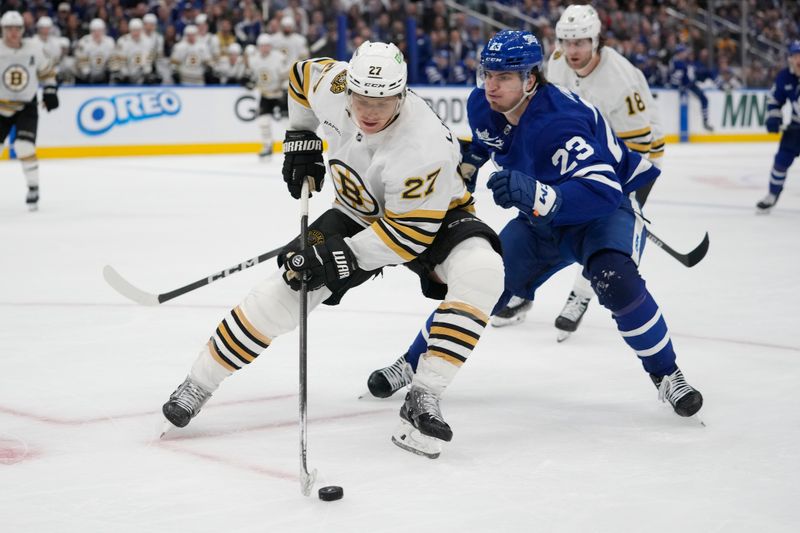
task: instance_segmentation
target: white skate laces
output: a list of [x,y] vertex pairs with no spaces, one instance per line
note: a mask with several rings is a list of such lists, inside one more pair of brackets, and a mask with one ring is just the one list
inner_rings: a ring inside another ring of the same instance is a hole
[[577,295],[575,292],[571,292],[565,305],[560,314],[560,316],[566,318],[571,321],[576,323],[579,322],[583,315],[586,311],[589,303],[591,301],[591,297],[585,297]]

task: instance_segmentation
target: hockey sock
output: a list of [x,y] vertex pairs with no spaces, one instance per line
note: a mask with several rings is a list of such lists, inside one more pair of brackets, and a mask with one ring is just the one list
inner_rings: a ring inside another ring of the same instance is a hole
[[28,187],[38,187],[39,183],[39,173],[38,160],[34,155],[34,157],[23,159],[21,161],[23,171]]
[[488,321],[489,317],[477,308],[465,303],[456,301],[444,301],[434,312],[430,326],[427,351],[419,362],[414,381],[415,384],[419,384],[438,394],[442,392],[454,377],[458,369],[467,359],[476,345]]
[[667,326],[659,307],[647,289],[632,259],[618,252],[604,251],[597,254],[590,259],[589,266],[592,282],[601,304],[612,312],[613,317],[624,340],[636,353],[648,373],[659,375],[671,374],[677,367],[675,363],[676,358]]
[[409,347],[405,356],[406,361],[411,365],[412,369],[416,372],[417,367],[420,356],[427,351],[428,345],[428,339],[429,333],[435,314],[433,311],[426,321],[424,326],[419,332],[412,343]]
[[260,115],[257,120],[259,125],[263,147],[266,149],[272,150],[273,143],[272,130],[272,119],[270,115]]

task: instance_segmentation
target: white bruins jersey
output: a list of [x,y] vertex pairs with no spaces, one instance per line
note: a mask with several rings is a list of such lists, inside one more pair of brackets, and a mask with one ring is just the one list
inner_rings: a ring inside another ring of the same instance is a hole
[[561,51],[554,52],[547,65],[547,81],[566,87],[597,107],[603,116],[607,119],[617,135],[632,150],[653,160],[662,156],[664,151],[664,134],[653,97],[643,73],[615,50],[605,46],[600,53],[600,61],[593,71],[586,77],[579,77],[569,66]]
[[257,50],[247,56],[248,68],[258,89],[263,96],[267,98],[281,98],[285,93],[285,89],[289,74],[289,63],[287,63],[284,55],[280,52],[273,50],[266,56],[262,56],[260,52]]
[[286,57],[287,63],[291,66],[294,62],[308,58],[309,54],[307,39],[302,35],[297,33],[293,33],[286,35],[282,32],[277,32],[270,35],[273,50],[282,52]]
[[51,60],[54,66],[58,65],[61,59],[62,51],[58,38],[51,35],[44,41],[39,35],[35,35],[30,39],[40,44],[46,57]]
[[232,80],[239,80],[243,78],[247,75],[247,66],[243,56],[239,55],[234,62],[231,62],[230,56],[225,55],[221,57],[217,62],[215,68],[215,72],[221,83],[225,84]]
[[36,98],[40,83],[47,85],[55,83],[55,73],[51,60],[47,58],[40,44],[27,38],[22,40],[20,48],[12,48],[7,46],[4,40],[0,39],[0,85],[0,115],[8,117],[23,109],[25,105]]
[[153,47],[153,52],[154,62],[163,57],[164,55],[164,36],[155,31],[150,34],[143,32],[143,36],[148,38],[151,40]]
[[187,40],[182,40],[174,46],[171,57],[171,61],[176,67],[180,76],[180,83],[186,85],[205,85],[205,80],[204,76],[206,65],[211,64],[211,56],[207,46],[199,41],[197,41],[193,44],[189,44]]
[[289,129],[315,131],[320,125],[323,138],[328,142],[328,177],[335,189],[334,206],[366,228],[347,240],[354,253],[360,268],[370,270],[411,261],[424,251],[433,241],[447,211],[459,207],[473,210],[473,199],[457,172],[460,152],[457,139],[421,97],[409,91],[396,118],[383,131],[369,135],[362,134],[346,110],[346,63],[326,58],[318,58],[295,63],[290,72]]
[[220,56],[220,45],[218,37],[215,34],[207,33],[202,35],[198,34],[197,38],[197,42],[203,43],[208,49],[210,55],[213,61],[216,61]]
[[108,69],[110,61],[114,52],[115,44],[114,39],[108,36],[103,36],[100,42],[95,41],[90,34],[83,37],[79,40],[75,54],[78,62],[78,67],[79,71],[83,77],[102,77]]
[[152,72],[154,57],[154,44],[152,40],[142,33],[137,41],[129,34],[121,36],[117,41],[115,51],[112,62],[112,69],[129,78],[132,83],[143,83],[146,74]]

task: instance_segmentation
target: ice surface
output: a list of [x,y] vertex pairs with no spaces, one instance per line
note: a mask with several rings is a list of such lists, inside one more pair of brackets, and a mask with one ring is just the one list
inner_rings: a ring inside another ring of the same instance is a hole
[[[330,503],[300,496],[296,333],[277,340],[253,365],[227,380],[189,427],[156,441],[159,407],[183,378],[218,321],[275,265],[260,265],[156,308],[139,307],[112,291],[102,280],[102,267],[109,263],[145,291],[164,292],[288,242],[299,228],[298,203],[289,198],[279,174],[280,157],[264,165],[254,156],[232,156],[41,161],[41,211],[26,212],[24,179],[18,162],[0,162],[0,491],[0,530],[4,532],[439,532],[797,532],[800,485],[800,397],[799,284],[800,167],[791,168],[781,202],[769,216],[755,216],[754,204],[765,194],[775,144],[667,146],[664,177],[656,184],[646,211],[655,232],[678,251],[689,251],[709,230],[712,245],[704,262],[689,270],[650,245],[641,269],[669,324],[684,374],[705,395],[704,427],[673,415],[616,332],[609,314],[594,301],[579,331],[561,345],[552,324],[568,293],[575,270],[563,271],[541,290],[524,325],[488,331],[442,401],[444,415],[456,433],[437,461],[414,456],[390,444],[401,399],[358,400],[371,370],[392,363],[406,347],[436,303],[419,296],[415,277],[400,267],[350,293],[339,308],[321,308],[309,318],[309,467],[319,469],[318,486],[343,485],[345,499]],[[493,205],[484,184],[478,189],[479,213],[498,230],[512,214]],[[311,202],[312,218],[330,205],[330,184]]]

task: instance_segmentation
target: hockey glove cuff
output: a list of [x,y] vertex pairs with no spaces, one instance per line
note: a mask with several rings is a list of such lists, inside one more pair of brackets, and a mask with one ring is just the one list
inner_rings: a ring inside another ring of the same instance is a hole
[[458,167],[459,173],[464,181],[469,192],[474,192],[476,187],[477,177],[477,172],[487,160],[487,158],[477,154],[472,149],[472,142],[459,138],[459,142],[461,151],[461,162]]
[[43,102],[45,107],[48,112],[53,110],[59,107],[59,100],[57,94],[57,86],[54,85],[44,86],[43,93]]
[[325,243],[313,246],[301,252],[287,254],[284,264],[285,271],[283,277],[286,283],[294,290],[298,291],[301,287],[301,280],[305,278],[309,290],[316,290],[326,285],[333,292],[350,281],[350,277],[358,268],[354,254],[342,237],[338,236],[328,237]]
[[514,170],[503,170],[493,174],[486,185],[492,190],[495,202],[503,208],[517,208],[531,217],[531,221],[535,224],[545,224],[550,222],[561,206],[560,190],[557,186],[547,185],[521,172]]
[[287,130],[283,145],[283,151],[285,156],[282,170],[284,179],[291,195],[296,199],[300,198],[303,181],[309,176],[312,180],[313,190],[319,192],[323,184],[325,172],[325,167],[322,152],[322,141],[314,132],[303,130]]
[[768,117],[765,122],[766,128],[769,133],[779,133],[782,121],[782,117]]

